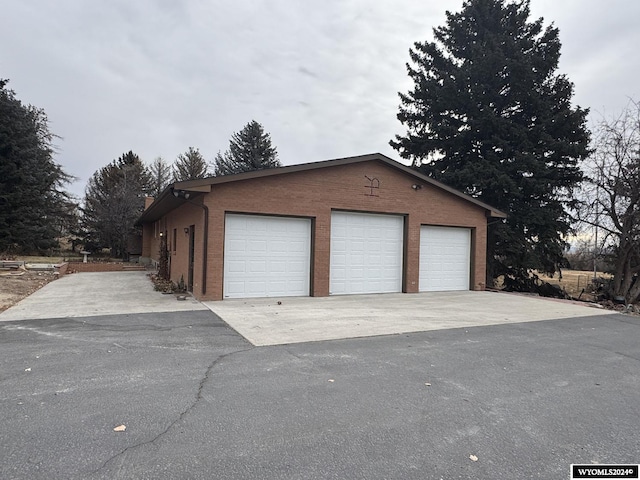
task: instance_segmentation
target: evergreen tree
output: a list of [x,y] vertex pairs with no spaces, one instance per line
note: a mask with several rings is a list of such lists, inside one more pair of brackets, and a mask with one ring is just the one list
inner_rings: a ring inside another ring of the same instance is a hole
[[174,182],[204,178],[210,176],[208,164],[197,148],[189,147],[185,153],[178,155],[177,159],[174,165]]
[[529,0],[510,2],[503,0],[467,0],[459,13],[447,12],[447,25],[433,29],[435,41],[417,42],[410,51],[411,64],[406,66],[415,86],[406,94],[400,94],[401,103],[398,118],[407,127],[407,133],[390,142],[403,158],[411,159],[415,168],[510,214],[506,222],[490,225],[488,243],[488,285],[499,276],[504,275],[505,287],[515,289],[530,288],[532,270],[553,273],[562,263],[566,235],[570,232],[572,218],[568,210],[575,206],[572,192],[582,179],[579,163],[588,155],[589,134],[585,125],[587,110],[572,106],[573,84],[563,75],[556,73],[561,48],[558,29],[551,27],[543,28],[543,19],[529,21]]
[[156,199],[172,181],[172,173],[170,165],[161,157],[159,156],[149,165],[149,173],[151,177],[152,186],[151,191],[152,197],[153,195]]
[[25,253],[42,252],[58,246],[57,239],[72,221],[74,204],[70,196],[62,189],[72,178],[53,160],[54,150],[52,142],[55,137],[48,129],[48,120],[44,110],[31,106],[25,106],[15,96],[14,92],[6,88],[8,80],[0,80],[0,252]]
[[94,173],[88,183],[85,194],[83,213],[83,225],[86,236],[86,244],[94,248],[106,247],[110,248],[112,257],[120,257],[126,260],[128,256],[128,246],[131,235],[139,234],[139,229],[134,225],[144,209],[144,197],[150,193],[152,188],[152,179],[146,167],[137,155],[130,151],[116,160]]
[[279,167],[281,165],[278,159],[276,148],[272,146],[270,135],[264,132],[262,125],[252,119],[240,132],[233,134],[230,143],[229,148],[224,154],[218,153],[215,160],[215,176],[239,173],[248,171]]

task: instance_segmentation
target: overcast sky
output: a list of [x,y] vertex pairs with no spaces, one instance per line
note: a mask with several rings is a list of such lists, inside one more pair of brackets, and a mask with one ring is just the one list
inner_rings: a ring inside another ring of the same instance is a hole
[[[412,88],[405,67],[412,42],[432,39],[432,28],[444,24],[446,10],[459,11],[463,0],[327,0],[320,2],[285,0],[236,0],[232,1],[180,0],[30,0],[5,2],[0,20],[0,78],[8,78],[19,99],[47,111],[51,131],[60,136],[57,162],[78,179],[69,189],[81,197],[88,178],[97,170],[131,149],[148,163],[159,155],[170,161],[191,146],[199,148],[207,160],[227,149],[230,136],[254,118],[266,128],[285,165],[377,152],[399,159],[387,142],[404,129],[397,120],[398,92]],[[544,17],[546,26],[553,22],[559,29],[563,46],[560,69],[575,85],[574,103],[591,109],[591,121],[621,111],[631,98],[640,99],[640,62],[637,50],[640,46],[640,0],[532,0],[532,18]]]

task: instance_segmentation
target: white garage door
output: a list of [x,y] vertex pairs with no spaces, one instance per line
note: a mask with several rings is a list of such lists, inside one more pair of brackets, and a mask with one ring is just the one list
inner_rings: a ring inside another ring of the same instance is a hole
[[470,261],[471,231],[467,228],[421,226],[420,255],[419,291],[438,291],[469,290],[470,282]]
[[270,297],[277,296],[308,296],[310,288],[310,263],[311,223],[309,219],[228,214],[225,221],[224,274],[224,298]]
[[402,292],[403,232],[404,219],[400,216],[355,213],[347,212],[333,212],[331,222],[330,290],[330,294],[353,294]]

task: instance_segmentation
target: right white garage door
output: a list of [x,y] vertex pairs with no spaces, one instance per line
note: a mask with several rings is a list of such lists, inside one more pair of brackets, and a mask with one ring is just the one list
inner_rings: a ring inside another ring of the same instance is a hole
[[428,226],[422,226],[420,240],[420,258],[419,291],[439,291],[470,290],[471,230],[467,228]]

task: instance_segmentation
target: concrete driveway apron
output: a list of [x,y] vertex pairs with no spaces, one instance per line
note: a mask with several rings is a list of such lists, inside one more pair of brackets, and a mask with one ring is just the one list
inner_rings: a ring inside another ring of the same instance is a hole
[[101,272],[99,273],[78,273],[66,275],[50,283],[12,307],[0,314],[0,321],[9,321],[31,319],[62,318],[117,314],[162,312],[203,310],[207,308],[191,297],[184,301],[178,301],[175,295],[166,295],[154,290],[153,285],[145,272]]
[[594,316],[611,313],[598,308],[591,308],[586,304],[495,292],[438,292],[411,294],[352,295],[324,297],[295,297],[228,300],[202,303],[192,298],[179,302],[174,295],[166,295],[155,291],[145,272],[103,272],[70,274],[48,284],[0,315],[0,321],[96,316],[101,315],[191,311],[209,309],[254,345],[273,345],[396,334],[444,329]]
[[594,316],[612,313],[599,308],[591,308],[586,304],[513,294],[490,292],[459,291],[405,294],[352,295],[323,297],[295,297],[256,299],[237,299],[203,303],[210,309],[254,345],[272,345],[395,334],[444,329]]

